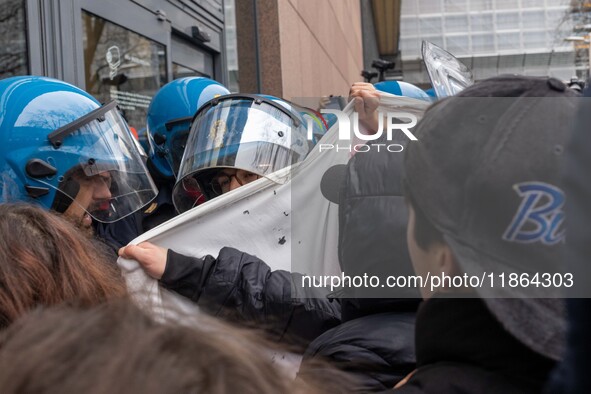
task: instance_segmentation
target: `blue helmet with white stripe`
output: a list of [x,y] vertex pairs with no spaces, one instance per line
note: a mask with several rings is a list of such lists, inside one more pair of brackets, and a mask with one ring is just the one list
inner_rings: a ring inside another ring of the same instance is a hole
[[384,81],[373,84],[377,90],[395,95],[400,96],[418,99],[428,101],[432,101],[432,99],[426,92],[414,85],[406,82],[400,81]]
[[147,113],[147,132],[149,144],[149,161],[151,170],[156,172],[157,177],[167,179],[174,179],[177,174],[188,136],[193,117],[199,108],[213,98],[229,94],[229,90],[215,80],[203,77],[184,77],[170,82],[161,88],[152,99]]
[[[183,212],[196,205],[193,197],[196,191],[201,191],[209,200],[220,193],[210,187],[212,177],[222,168],[232,168],[272,179],[278,183],[284,180],[270,175],[279,170],[304,160],[314,143],[316,128],[325,130],[322,122],[316,123],[308,113],[300,112],[298,107],[276,97],[262,95],[240,94],[231,94],[211,100],[198,111],[191,124],[191,130],[183,158],[180,166],[178,179],[173,191],[173,202],[178,212]],[[312,126],[308,136],[308,126],[309,122]]]
[[[32,76],[21,76],[0,80],[0,202],[23,201],[36,202],[46,208],[64,213],[74,203],[93,219],[108,223],[118,220],[140,209],[156,196],[157,190],[146,168],[127,124],[122,117],[114,101],[102,106],[98,101],[86,92],[73,85],[51,78]],[[105,196],[99,201],[96,196],[87,193],[100,188]]]

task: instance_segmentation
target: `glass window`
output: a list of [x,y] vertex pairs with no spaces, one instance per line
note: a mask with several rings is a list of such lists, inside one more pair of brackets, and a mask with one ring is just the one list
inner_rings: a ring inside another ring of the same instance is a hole
[[417,59],[421,57],[420,51],[421,45],[421,40],[415,37],[411,37],[407,38],[400,38],[400,47],[401,55],[406,59],[410,58]]
[[214,72],[214,64],[212,55],[198,48],[194,45],[184,40],[176,35],[171,35],[171,50],[173,65],[173,77],[175,78],[186,76],[204,76],[209,78],[213,78]]
[[493,33],[486,33],[482,34],[478,34],[472,35],[472,51],[475,53],[485,53],[490,54],[495,52],[495,39]]
[[173,79],[176,79],[185,77],[198,76],[211,78],[212,77],[203,73],[193,69],[173,62],[172,64],[173,70]]
[[24,75],[28,74],[27,32],[26,27],[25,4],[25,0],[0,0],[0,36],[2,37],[0,41],[0,78],[4,78],[19,75]]
[[497,40],[498,50],[503,51],[507,50],[516,51],[520,50],[520,33],[501,33],[497,35]]
[[437,17],[433,18],[433,17],[428,18],[424,17],[419,19],[421,35],[442,35],[442,28],[441,24],[442,22],[441,17]]
[[446,36],[446,45],[445,49],[451,53],[455,56],[466,56],[470,54],[470,49],[469,38],[464,35],[455,35],[453,36]]
[[239,73],[238,50],[237,31],[235,9],[235,0],[225,0],[224,2],[226,45],[226,55],[229,78],[227,85],[228,89],[232,92],[237,92],[240,90],[238,77]]
[[520,28],[519,19],[519,12],[509,12],[505,13],[496,13],[496,24],[498,30],[511,30],[515,29],[516,30]]
[[166,83],[166,50],[165,46],[94,15],[83,11],[83,36],[85,68],[86,90],[101,101],[106,102],[116,99],[129,125],[139,130],[145,127],[147,110],[150,102],[157,90]]
[[529,51],[534,50],[545,50],[549,48],[546,41],[546,31],[536,31],[534,32],[523,32],[524,49]]
[[496,9],[518,9],[519,7],[519,2],[514,0],[495,0],[495,3]]
[[450,33],[467,32],[468,30],[468,20],[467,15],[446,15],[445,18],[445,27],[446,33]]
[[401,4],[401,15],[403,15],[416,14],[418,10],[418,0],[403,0]]
[[441,13],[442,11],[442,7],[441,0],[419,0],[419,13],[422,14],[434,14]]
[[419,34],[419,26],[418,19],[415,17],[408,17],[402,16],[400,21],[401,25],[401,34],[404,36],[418,36]]
[[492,10],[494,9],[493,4],[493,0],[482,0],[476,1],[472,0],[474,1],[469,2],[470,10],[473,11],[479,11]]
[[444,8],[445,12],[467,12],[468,10],[468,4],[467,0],[444,0]]
[[545,28],[545,16],[544,11],[523,11],[522,14],[522,21],[524,29],[537,28]]
[[498,70],[497,66],[498,64],[498,60],[497,56],[486,56],[480,57],[478,56],[473,58],[472,71],[473,69],[475,79],[478,80],[492,77],[493,76],[498,75]]
[[546,14],[547,16],[547,26],[550,28],[554,29],[558,28],[561,23],[568,20],[568,15],[565,9],[558,9],[556,10],[547,10]]
[[543,2],[542,2],[539,0],[521,0],[522,8],[530,8],[534,7],[537,8],[542,7],[543,9]]
[[470,15],[471,30],[474,32],[489,32],[493,31],[493,15],[489,13],[487,14],[474,14]]
[[[445,48],[444,41],[444,39],[442,35],[437,35],[439,36],[423,36],[422,38],[426,41],[430,42],[442,48]],[[421,41],[417,41],[417,50],[420,54],[421,45]]]

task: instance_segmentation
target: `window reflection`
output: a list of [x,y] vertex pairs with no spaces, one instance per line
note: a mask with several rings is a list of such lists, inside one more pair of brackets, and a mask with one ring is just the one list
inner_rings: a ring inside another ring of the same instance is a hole
[[211,78],[211,76],[198,71],[188,67],[175,63],[172,64],[173,68],[173,79],[177,79],[179,78],[196,76],[199,77],[204,77]]
[[86,90],[104,103],[116,98],[128,123],[137,130],[144,128],[147,111],[150,101],[159,88],[166,83],[166,51],[165,46],[87,12],[83,12],[83,24],[84,60],[86,84]]
[[28,60],[26,34],[25,0],[0,0],[0,78],[5,78],[13,76],[28,74]]

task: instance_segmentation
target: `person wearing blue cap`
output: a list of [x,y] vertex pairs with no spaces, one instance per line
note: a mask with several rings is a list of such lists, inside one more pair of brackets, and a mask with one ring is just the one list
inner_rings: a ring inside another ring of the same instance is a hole
[[553,366],[565,353],[565,307],[561,294],[573,279],[571,274],[563,272],[562,254],[565,237],[564,210],[565,196],[562,183],[563,155],[576,111],[578,94],[556,79],[507,75],[484,80],[451,97],[439,101],[427,110],[416,131],[419,140],[409,144],[405,157],[403,182],[409,207],[408,242],[411,259],[417,275],[426,281],[421,290],[425,302],[420,306],[416,323],[417,369],[398,390],[402,393],[540,393]]

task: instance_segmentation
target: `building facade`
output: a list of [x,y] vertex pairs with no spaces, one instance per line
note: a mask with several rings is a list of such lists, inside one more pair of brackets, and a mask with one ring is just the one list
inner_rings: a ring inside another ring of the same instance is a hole
[[145,125],[145,117],[150,100],[159,88],[174,78],[195,75],[206,76],[225,83],[229,80],[225,57],[224,10],[222,0],[0,0],[0,32],[3,44],[0,48],[0,78],[27,74],[48,76],[64,80],[82,88],[104,103],[116,98],[131,126],[140,131]]
[[363,64],[360,0],[241,0],[236,2],[236,19],[240,89],[244,91],[260,92],[295,100],[305,105],[310,103],[300,101],[303,98],[319,97],[330,95],[347,95],[351,84],[361,79],[360,74]]
[[570,0],[402,0],[400,52],[403,63],[403,74],[406,81],[420,84],[427,83],[428,79],[420,58],[421,41],[426,40],[435,43],[452,53],[472,69],[477,80],[505,73],[513,73],[529,75],[547,75],[567,80],[576,74],[574,46],[564,39],[572,33],[572,21],[570,17]]
[[64,80],[84,89],[102,101],[117,100],[130,124],[140,131],[145,125],[145,116],[150,100],[160,87],[175,78],[192,75],[202,75],[218,80],[234,91],[269,94],[290,99],[304,97],[318,97],[331,94],[346,95],[352,83],[361,79],[359,75],[363,65],[360,0],[337,0],[307,1],[285,0],[0,0],[0,78],[28,74],[49,76]]

